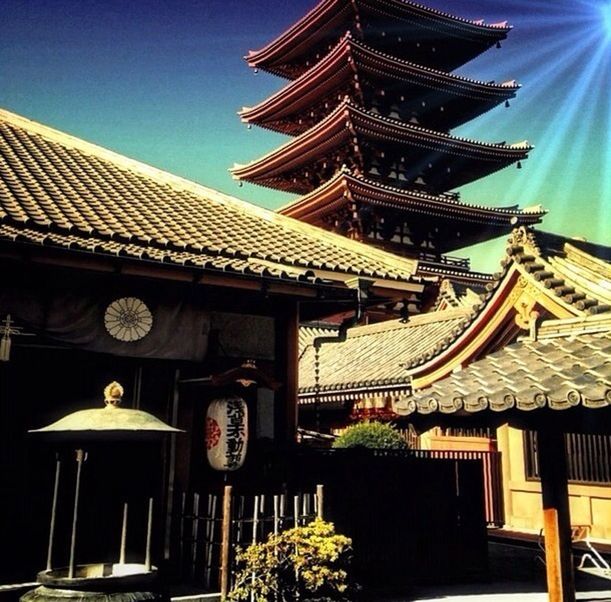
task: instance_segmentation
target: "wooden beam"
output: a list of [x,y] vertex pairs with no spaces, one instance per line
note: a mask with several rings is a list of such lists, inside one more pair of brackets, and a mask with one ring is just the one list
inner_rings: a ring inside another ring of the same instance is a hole
[[571,529],[569,505],[566,452],[563,432],[557,428],[546,426],[537,431],[537,449],[541,478],[547,581],[550,602],[574,602],[576,598],[571,547]]
[[260,292],[265,290],[267,294],[294,296],[315,300],[323,290],[327,295],[334,294],[343,298],[349,297],[342,283],[342,273],[334,273],[333,284],[302,282],[277,278],[206,269],[195,266],[165,264],[154,260],[140,260],[136,258],[108,256],[86,251],[78,251],[60,248],[41,247],[30,245],[23,248],[10,248],[6,250],[0,242],[0,259],[6,259],[21,264],[51,266],[63,269],[74,269],[162,280]]

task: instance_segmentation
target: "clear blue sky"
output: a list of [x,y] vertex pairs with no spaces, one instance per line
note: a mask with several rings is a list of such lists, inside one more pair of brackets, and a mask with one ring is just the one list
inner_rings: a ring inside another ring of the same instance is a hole
[[[239,188],[226,171],[235,162],[249,162],[287,139],[257,128],[247,130],[235,113],[242,106],[256,103],[283,85],[281,79],[261,73],[253,75],[241,57],[250,49],[257,49],[278,35],[316,2],[309,0],[1,0],[0,5],[0,103],[2,107],[151,164],[269,208],[276,208],[292,196],[250,185]],[[454,133],[491,142],[529,140],[536,147],[521,171],[513,167],[461,189],[464,201],[488,205],[541,204],[551,211],[543,223],[546,229],[611,245],[611,0],[426,0],[429,5],[461,16],[494,22],[507,19],[515,27],[501,50],[493,49],[462,68],[459,73],[483,80],[517,79],[524,86],[508,110],[501,106]],[[493,270],[498,266],[498,244],[475,252],[475,268]]]

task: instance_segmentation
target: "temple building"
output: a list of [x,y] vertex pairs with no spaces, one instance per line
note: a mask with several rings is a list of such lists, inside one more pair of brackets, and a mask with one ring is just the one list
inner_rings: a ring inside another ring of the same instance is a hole
[[[41,491],[47,491],[54,456],[28,437],[27,431],[49,424],[73,410],[99,407],[104,386],[115,379],[125,386],[124,405],[148,411],[186,431],[164,450],[165,464],[159,475],[159,524],[170,524],[178,503],[177,492],[201,487],[215,478],[207,462],[204,438],[207,406],[212,400],[225,397],[239,379],[250,385],[241,392],[249,408],[249,450],[241,479],[260,468],[256,451],[290,448],[296,437],[298,321],[322,318],[328,312],[358,307],[360,282],[366,280],[369,298],[420,294],[424,285],[415,275],[415,263],[255,206],[123,156],[15,114],[0,109],[0,267],[4,285],[0,287],[0,465],[3,508],[0,531],[9,554],[0,568],[2,583],[30,580],[43,565],[49,500]],[[85,558],[98,543],[104,553],[113,549],[113,532],[105,521],[115,521],[118,505],[105,508],[99,491],[82,522],[81,553]],[[155,545],[172,558],[172,537]]]
[[330,430],[344,427],[352,419],[372,418],[390,420],[399,425],[415,424],[421,434],[419,445],[429,450],[480,449],[502,451],[502,486],[499,492],[500,522],[513,529],[538,530],[542,523],[536,430],[554,425],[565,431],[572,524],[591,525],[593,537],[611,538],[611,473],[607,467],[611,440],[607,421],[611,404],[611,248],[519,227],[511,234],[500,272],[484,295],[457,295],[449,283],[442,287],[436,310],[418,316],[362,326],[350,330],[344,343],[315,345],[316,339],[331,334],[323,329],[301,328],[299,384],[300,422],[307,430],[317,423]]
[[249,65],[289,79],[288,84],[269,98],[240,112],[243,121],[292,136],[290,141],[253,162],[232,168],[234,178],[301,195],[278,212],[407,257],[419,259],[420,275],[446,276],[464,284],[486,285],[486,276],[469,271],[469,261],[449,256],[459,249],[509,233],[514,226],[538,224],[545,212],[540,206],[530,208],[481,206],[463,202],[455,189],[516,163],[519,168],[532,148],[528,143],[488,143],[454,136],[451,131],[514,97],[520,86],[514,81],[500,83],[479,81],[456,75],[452,71],[503,40],[511,29],[506,23],[488,24],[463,19],[409,2],[358,0],[324,0],[270,44],[246,57]]

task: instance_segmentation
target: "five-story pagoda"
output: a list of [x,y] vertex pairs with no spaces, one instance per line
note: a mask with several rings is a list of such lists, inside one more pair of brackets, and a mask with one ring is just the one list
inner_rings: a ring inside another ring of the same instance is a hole
[[302,195],[279,212],[403,255],[423,259],[423,271],[438,264],[453,269],[468,269],[468,263],[451,261],[443,254],[502,235],[517,225],[538,223],[545,212],[539,206],[531,209],[484,207],[463,203],[453,189],[525,159],[532,148],[526,141],[514,144],[482,142],[453,136],[450,131],[515,96],[519,86],[515,81],[500,83],[475,81],[450,72],[504,39],[511,29],[506,23],[488,24],[463,19],[404,0],[324,0],[269,45],[246,56],[249,65],[290,79],[285,87],[258,105],[241,110],[241,120],[293,136],[289,142],[249,164],[232,168],[234,178]]

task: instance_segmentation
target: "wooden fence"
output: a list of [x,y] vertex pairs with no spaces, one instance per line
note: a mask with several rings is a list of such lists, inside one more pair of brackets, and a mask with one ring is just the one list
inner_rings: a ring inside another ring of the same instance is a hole
[[480,460],[482,464],[484,487],[484,503],[486,522],[488,526],[499,527],[504,526],[504,512],[502,466],[502,457],[500,452],[448,450],[413,450],[409,452],[420,458],[466,460]]
[[224,493],[182,493],[179,514],[176,519],[179,526],[178,561],[181,579],[198,584],[209,590],[220,588],[226,592],[230,585],[229,578],[236,548],[267,540],[268,534],[275,533],[311,522],[317,516],[322,516],[322,487],[318,486],[316,493],[240,495],[233,496],[231,487],[225,487]]
[[[414,450],[309,450],[304,448],[269,465],[263,473],[235,479],[231,498],[223,497],[221,483],[202,491],[179,494],[173,524],[172,560],[181,581],[218,591],[219,582],[228,589],[235,547],[265,540],[268,534],[308,522],[322,511],[322,491],[314,493],[318,483],[324,483],[324,518],[334,522],[338,531],[352,538],[354,543],[353,573],[361,584],[402,587],[410,583],[434,581],[439,583],[482,573],[486,562],[486,524],[499,524],[502,520],[502,491],[500,487],[500,454],[491,452],[475,452]],[[485,492],[485,481],[494,484],[494,492]],[[261,483],[267,483],[265,493],[258,493]]]

